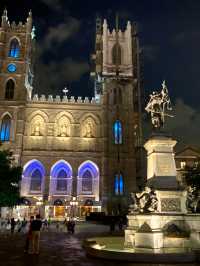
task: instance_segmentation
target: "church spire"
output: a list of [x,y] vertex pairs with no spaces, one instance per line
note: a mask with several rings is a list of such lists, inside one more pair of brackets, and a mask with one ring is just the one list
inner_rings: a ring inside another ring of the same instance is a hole
[[30,32],[31,32],[32,28],[32,12],[30,9],[27,19],[27,31]]
[[6,7],[3,12],[1,26],[3,27],[7,26],[9,22],[8,23],[7,11]]

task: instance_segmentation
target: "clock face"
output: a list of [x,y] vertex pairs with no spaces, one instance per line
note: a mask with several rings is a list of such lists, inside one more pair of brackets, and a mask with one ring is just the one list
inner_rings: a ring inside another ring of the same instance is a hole
[[16,65],[11,63],[11,65],[10,63],[7,67],[7,70],[12,73],[16,71],[17,67],[16,69]]

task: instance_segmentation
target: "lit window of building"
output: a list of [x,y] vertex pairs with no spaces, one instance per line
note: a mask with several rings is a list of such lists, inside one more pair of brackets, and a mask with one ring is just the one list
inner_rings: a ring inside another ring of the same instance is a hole
[[5,141],[9,141],[10,139],[10,133],[11,123],[11,119],[9,115],[5,115],[1,123],[0,139],[0,141],[5,142]]
[[17,39],[13,39],[10,44],[9,54],[9,58],[10,57],[18,58],[19,56],[20,51],[19,44],[18,40]]
[[114,143],[117,144],[122,144],[122,125],[120,121],[118,120],[116,121],[115,122],[113,127],[114,139]]
[[114,186],[114,191],[115,195],[123,195],[124,193],[124,182],[122,174],[118,175],[118,174],[115,175]]
[[186,162],[185,161],[181,161],[180,163],[181,169],[184,169],[186,165]]
[[30,191],[41,191],[42,179],[42,174],[39,169],[35,169],[31,175]]

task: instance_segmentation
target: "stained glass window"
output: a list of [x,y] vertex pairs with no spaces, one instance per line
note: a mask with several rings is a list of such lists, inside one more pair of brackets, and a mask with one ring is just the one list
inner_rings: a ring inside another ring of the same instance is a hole
[[122,144],[122,125],[120,121],[118,120],[116,121],[115,122],[113,127],[114,139],[114,143],[117,144]]
[[122,174],[117,174],[115,175],[114,184],[114,191],[115,195],[123,195],[124,193],[124,182]]
[[83,173],[82,180],[82,191],[88,191],[92,192],[92,180],[93,178],[91,172],[88,170],[87,170]]
[[31,180],[30,189],[32,191],[41,191],[42,179],[42,175],[40,171],[38,170],[40,169],[36,169],[32,172],[31,176]]
[[5,93],[5,99],[8,100],[12,100],[14,97],[14,92],[15,84],[13,80],[11,79],[9,79],[6,84]]
[[18,58],[19,56],[20,50],[19,43],[17,39],[13,39],[10,44],[9,54],[9,58],[10,57]]
[[11,123],[11,119],[9,115],[5,115],[3,119],[2,120],[1,124],[0,139],[2,142],[9,141],[10,139],[10,133]]
[[67,189],[67,180],[68,176],[66,171],[62,169],[61,169],[57,176],[57,185],[56,190],[59,191],[66,191]]

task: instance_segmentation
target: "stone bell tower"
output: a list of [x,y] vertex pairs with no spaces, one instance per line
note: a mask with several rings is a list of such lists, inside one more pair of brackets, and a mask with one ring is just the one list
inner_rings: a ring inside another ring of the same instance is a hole
[[104,116],[104,159],[103,157],[104,172],[102,175],[104,186],[102,193],[102,197],[107,202],[108,210],[118,213],[122,211],[123,207],[128,205],[129,196],[131,191],[137,190],[137,186],[139,175],[139,171],[140,155],[138,151],[141,144],[142,133],[141,130],[141,101],[140,84],[139,45],[135,23],[133,25],[128,21],[125,29],[121,30],[118,25],[118,19],[116,19],[116,26],[111,32],[105,19],[102,24],[101,19],[98,18],[96,24],[96,53],[92,56],[94,64],[94,69],[91,74],[95,79],[95,98],[103,104]]
[[14,21],[10,24],[7,14],[7,10],[4,10],[2,17],[0,28],[0,133],[0,140],[3,144],[1,148],[10,149],[17,164],[20,164],[22,150],[23,144],[22,145],[25,123],[25,108],[27,99],[31,98],[33,78],[32,60],[34,45],[34,28],[32,28],[32,15],[30,11],[26,23],[19,22],[17,25]]
[[0,31],[0,101],[26,101],[26,99],[31,97],[33,77],[32,61],[32,57],[34,45],[34,27],[32,30],[32,14],[30,11],[26,22],[24,25],[21,21],[17,24],[13,21],[10,25],[7,14],[7,10],[4,10],[2,17]]

